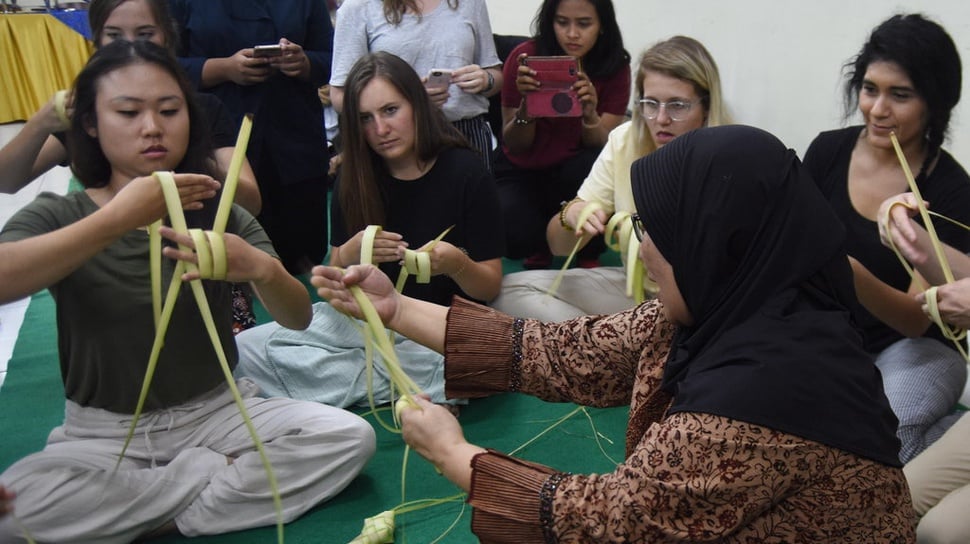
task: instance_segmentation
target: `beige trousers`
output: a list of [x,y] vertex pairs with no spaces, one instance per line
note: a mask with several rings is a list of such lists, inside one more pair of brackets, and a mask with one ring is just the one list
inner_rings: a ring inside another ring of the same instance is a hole
[[938,440],[907,464],[904,468],[917,514],[921,517],[917,530],[917,538],[919,543],[970,543],[970,417],[963,416]]

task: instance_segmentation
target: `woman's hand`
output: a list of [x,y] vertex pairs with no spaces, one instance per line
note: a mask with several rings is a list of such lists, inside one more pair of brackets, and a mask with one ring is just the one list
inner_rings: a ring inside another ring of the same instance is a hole
[[525,63],[528,55],[522,52],[517,59],[518,63],[516,81],[516,88],[520,94],[525,94],[533,92],[540,88],[540,83],[535,77],[538,73]]
[[[374,237],[372,256],[372,264],[377,264],[391,262],[400,262],[404,249],[408,248],[408,243],[404,241],[402,235],[390,231],[380,230]],[[347,265],[356,264],[361,264],[360,258],[362,251],[363,239],[365,230],[361,230],[340,248],[341,260],[341,264]],[[356,255],[356,259],[349,261],[342,258],[346,255]]]
[[[102,207],[102,211],[115,214],[123,230],[130,230],[148,225],[167,215],[167,208],[160,181],[153,176],[144,176],[133,179]],[[183,210],[198,210],[202,208],[205,201],[215,197],[220,183],[209,176],[200,174],[175,173],[173,177],[177,186]]]
[[929,256],[928,251],[919,244],[918,225],[912,218],[918,213],[918,203],[914,193],[904,193],[887,199],[881,204],[877,214],[877,223],[882,244],[890,248],[892,243],[907,260],[915,265],[920,265],[926,262]]
[[449,87],[426,87],[426,90],[433,105],[439,109],[443,107],[450,97],[449,91]]
[[302,47],[298,44],[292,42],[282,37],[279,43],[282,50],[282,55],[270,59],[270,65],[280,70],[280,72],[289,77],[297,77],[303,79],[309,79],[311,67],[309,59]]
[[[431,268],[431,275],[434,276],[442,274],[455,274],[462,266],[463,261],[466,257],[464,252],[449,242],[440,241],[428,252]],[[400,251],[398,260],[403,266],[404,252],[403,247]]]
[[[273,257],[246,242],[243,238],[231,233],[223,233],[225,248],[226,270],[227,274],[224,280],[235,283],[260,282],[267,274],[267,265],[272,261]],[[168,258],[198,265],[197,248],[190,234],[180,234],[170,227],[164,226],[160,230],[161,236],[175,243],[191,249],[186,251],[173,247],[163,247],[163,255]],[[186,272],[182,277],[182,281],[191,281],[197,279],[202,279],[197,269],[195,272]]]
[[[57,103],[57,92],[55,95],[36,112],[31,118],[38,120],[46,133],[51,134],[68,130],[69,127],[57,112],[56,101]],[[64,114],[68,120],[73,116],[73,91],[66,91],[66,95],[64,98]]]
[[579,216],[589,203],[583,200],[578,200],[573,203],[568,205],[564,214],[566,223],[572,227],[577,237],[585,235],[594,236],[604,234],[607,221],[609,220],[604,210],[598,210],[589,215],[583,225],[578,225]]
[[472,461],[475,456],[487,450],[467,442],[455,416],[445,407],[432,404],[425,394],[415,398],[416,407],[407,407],[401,411],[402,433],[403,439],[423,457],[433,464],[443,475],[466,492],[471,491]]
[[315,266],[311,272],[310,284],[317,288],[318,295],[329,302],[335,309],[360,319],[364,318],[361,310],[349,288],[357,285],[371,301],[383,323],[387,325],[399,311],[400,297],[390,279],[376,267],[371,265],[354,265],[345,270],[329,266]]
[[472,64],[455,69],[452,73],[452,82],[456,85],[464,92],[472,94],[479,94],[485,92],[488,87],[489,76],[487,71],[476,64]]
[[582,107],[583,122],[587,125],[595,125],[599,123],[599,116],[597,112],[598,100],[596,89],[592,82],[584,72],[579,72],[577,81],[573,85],[573,89],[576,91]]
[[224,59],[224,70],[225,78],[241,86],[247,86],[261,83],[269,78],[273,70],[269,58],[254,57],[254,49],[246,48],[238,51],[233,55]]
[[432,403],[426,395],[421,395],[414,398],[418,406],[405,408],[401,413],[402,437],[417,453],[440,469],[445,464],[450,452],[454,449],[467,444],[461,427],[454,415],[447,408]]
[[[943,321],[964,329],[970,329],[970,278],[965,278],[952,283],[941,285],[936,289],[939,313]],[[928,306],[926,302],[926,292],[916,294],[916,299],[922,306],[923,311],[928,315]]]

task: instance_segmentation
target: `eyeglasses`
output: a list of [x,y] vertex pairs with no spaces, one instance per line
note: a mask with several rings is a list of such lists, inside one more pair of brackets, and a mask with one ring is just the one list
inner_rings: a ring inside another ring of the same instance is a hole
[[642,220],[638,214],[634,214],[630,216],[633,227],[633,231],[638,241],[642,243],[645,230]]
[[663,107],[667,114],[673,121],[681,121],[688,115],[693,105],[696,101],[675,100],[667,102],[663,102],[648,98],[642,98],[637,101],[639,102],[641,113],[646,119],[651,120],[656,118]]

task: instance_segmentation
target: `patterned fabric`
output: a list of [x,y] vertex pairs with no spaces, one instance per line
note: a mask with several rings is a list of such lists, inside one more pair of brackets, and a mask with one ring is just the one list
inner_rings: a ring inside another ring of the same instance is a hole
[[659,387],[674,328],[663,318],[661,305],[654,300],[613,316],[592,316],[555,324],[512,318],[457,298],[450,309],[446,341],[446,386],[450,395],[479,396],[512,388],[551,401],[570,401],[593,406],[631,405],[627,434],[627,458],[612,474],[570,475],[491,451],[474,457],[470,503],[475,509],[471,528],[482,542],[757,542],[914,542],[915,515],[902,471],[837,449],[760,426],[702,413],[679,413],[663,418],[671,399]]
[[232,286],[232,300],[233,322],[232,326],[233,334],[238,334],[243,331],[252,328],[257,324],[250,295],[243,285],[234,283]]
[[[596,477],[574,476],[560,482],[551,508],[556,513],[551,542],[694,542],[718,539],[722,542],[841,542],[913,542],[914,516],[902,471],[829,447],[755,425],[706,414],[677,413],[646,430],[636,450],[617,471],[616,484],[591,490],[589,485]],[[594,503],[614,505],[610,508],[590,507]]]

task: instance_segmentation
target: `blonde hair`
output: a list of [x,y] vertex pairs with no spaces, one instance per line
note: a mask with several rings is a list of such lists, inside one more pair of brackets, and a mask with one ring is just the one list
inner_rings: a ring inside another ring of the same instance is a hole
[[642,86],[647,72],[656,72],[685,81],[692,84],[705,110],[705,126],[715,126],[731,124],[731,120],[722,101],[721,85],[717,65],[707,49],[695,39],[684,36],[675,36],[655,44],[641,54],[638,60],[638,69],[635,78],[635,91],[633,95],[633,103],[632,136],[637,143],[637,156],[629,158],[631,162],[656,150],[656,146],[647,129],[645,119],[638,113],[639,107],[638,99],[642,98]]

